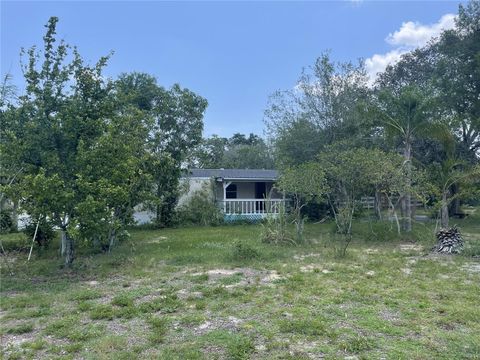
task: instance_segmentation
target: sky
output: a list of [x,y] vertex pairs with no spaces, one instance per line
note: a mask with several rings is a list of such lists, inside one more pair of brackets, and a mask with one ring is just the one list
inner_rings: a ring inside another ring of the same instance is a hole
[[46,23],[50,16],[57,16],[60,20],[57,26],[58,37],[77,47],[87,62],[94,63],[99,57],[115,51],[104,74],[113,78],[124,72],[145,72],[155,76],[161,86],[169,87],[176,82],[206,98],[209,103],[205,116],[205,136],[216,134],[227,137],[237,132],[263,134],[264,128],[263,120],[269,97],[274,91],[294,88],[303,68],[312,65],[322,52],[329,50],[333,61],[354,61],[365,58],[367,69],[372,78],[388,64],[397,60],[402,53],[424,44],[443,29],[452,27],[458,8],[458,1],[372,1],[258,2],[186,2],[70,1],[48,2],[7,1],[1,0],[1,76],[11,72],[20,94],[24,88],[20,64],[20,47],[41,46]]

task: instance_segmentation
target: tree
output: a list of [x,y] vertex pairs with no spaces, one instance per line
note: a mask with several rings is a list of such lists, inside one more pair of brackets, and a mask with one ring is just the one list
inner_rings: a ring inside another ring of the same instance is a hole
[[178,189],[182,163],[186,160],[190,150],[200,143],[203,129],[203,115],[207,106],[207,100],[187,89],[183,89],[176,83],[170,90],[160,92],[158,102],[153,111],[155,122],[150,143],[151,151],[155,160],[153,164],[157,164],[168,159],[162,166],[155,166],[151,167],[153,177],[156,185],[157,199],[161,199],[161,203],[156,203],[156,218],[157,224],[165,226],[171,225],[172,218],[178,197]]
[[480,89],[480,6],[479,0],[473,0],[465,5],[460,4],[454,28],[442,32],[438,38],[433,39],[424,47],[405,54],[395,65],[387,67],[386,71],[380,75],[376,85],[380,88],[401,89],[407,86],[413,86],[435,95],[440,116],[448,123],[450,130],[457,138],[459,143],[457,147],[458,155],[467,161],[474,163],[478,157],[480,146],[480,103],[478,96]]
[[[386,88],[380,91],[378,95],[376,106],[374,110],[378,120],[385,130],[387,137],[398,139],[403,153],[407,175],[405,179],[407,183],[405,188],[409,188],[411,183],[412,160],[413,156],[412,151],[412,145],[415,139],[428,131],[431,133],[443,131],[443,126],[437,122],[432,121],[434,110],[432,99],[429,94],[414,86],[407,86],[403,88],[395,89]],[[403,196],[402,207],[402,212],[404,215],[402,224],[403,230],[410,232],[411,228],[412,211],[411,207],[412,195],[407,191]]]
[[278,91],[271,96],[268,107],[265,113],[265,120],[268,133],[276,150],[278,163],[292,164],[313,160],[323,146],[342,140],[351,139],[357,134],[360,140],[363,136],[361,132],[362,114],[359,107],[367,101],[369,94],[366,74],[362,61],[357,66],[350,63],[333,63],[328,53],[324,53],[318,58],[313,66],[302,72],[295,89],[284,91]]
[[309,201],[321,199],[324,195],[326,191],[325,173],[320,163],[310,162],[295,166],[287,167],[282,170],[280,177],[276,186],[282,191],[290,195],[293,201],[293,211],[296,230],[296,242],[299,243],[303,242],[303,235],[304,219],[302,215],[302,209]]
[[186,161],[192,149],[200,143],[203,126],[203,115],[207,106],[207,100],[187,89],[182,88],[177,84],[168,89],[158,86],[155,77],[142,73],[132,73],[130,74],[122,74],[116,82],[117,95],[122,102],[127,103],[143,112],[144,116],[152,119],[146,146],[151,156],[149,163],[149,171],[153,178],[155,197],[151,198],[148,204],[155,211],[157,225],[166,226],[171,224],[172,217],[178,196],[178,188],[182,165]]
[[111,85],[102,78],[102,71],[109,57],[103,57],[92,67],[85,65],[77,50],[73,48],[73,58],[69,58],[70,47],[62,41],[56,43],[56,25],[59,19],[53,16],[46,25],[47,31],[44,37],[44,46],[43,53],[39,53],[34,46],[26,52],[29,61],[24,66],[24,74],[27,85],[25,95],[20,97],[20,124],[22,131],[22,137],[17,139],[18,145],[22,152],[20,158],[26,173],[20,186],[23,197],[23,205],[30,215],[49,217],[60,229],[62,236],[62,255],[65,255],[65,265],[70,266],[74,258],[74,249],[73,226],[76,222],[77,205],[82,199],[83,194],[77,191],[78,185],[78,160],[80,144],[85,148],[93,148],[106,127],[104,119],[112,113],[110,98]]
[[143,111],[118,103],[117,108],[121,109],[108,122],[105,133],[100,136],[95,147],[91,148],[84,148],[83,143],[79,144],[78,171],[78,191],[83,194],[82,199],[77,205],[79,237],[92,241],[94,245],[100,246],[111,251],[125,227],[133,222],[133,209],[151,196],[152,179],[148,171],[148,163],[151,157],[145,146],[150,128],[148,119]]
[[216,135],[203,140],[195,150],[190,159],[190,165],[202,168],[228,168],[251,169],[270,169],[274,168],[274,161],[271,149],[260,136],[251,133],[248,137],[243,134],[237,133],[229,138],[223,138]]

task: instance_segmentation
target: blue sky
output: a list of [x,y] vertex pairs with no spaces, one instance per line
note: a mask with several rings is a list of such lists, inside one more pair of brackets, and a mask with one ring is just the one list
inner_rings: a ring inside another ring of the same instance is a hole
[[45,24],[50,16],[59,16],[58,35],[73,45],[77,45],[84,58],[92,62],[111,50],[115,51],[106,72],[112,78],[123,72],[140,71],[156,76],[160,84],[168,87],[177,82],[207,98],[209,105],[205,117],[205,135],[218,134],[228,137],[235,132],[263,134],[263,115],[269,96],[276,90],[293,88],[303,67],[310,65],[322,51],[330,49],[333,60],[344,61],[365,58],[372,74],[387,63],[396,60],[401,53],[422,44],[443,27],[452,27],[454,14],[458,11],[458,2],[358,1],[338,2],[131,2],[119,1],[49,2],[1,1],[1,74],[12,73],[21,92],[23,84],[19,63],[19,48],[41,43]]

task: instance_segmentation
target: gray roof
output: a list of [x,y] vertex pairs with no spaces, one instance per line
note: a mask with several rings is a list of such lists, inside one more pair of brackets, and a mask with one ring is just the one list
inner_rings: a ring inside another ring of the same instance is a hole
[[189,169],[188,172],[190,177],[208,178],[212,177],[217,178],[222,178],[228,180],[250,179],[255,180],[276,180],[278,177],[278,170],[252,169]]

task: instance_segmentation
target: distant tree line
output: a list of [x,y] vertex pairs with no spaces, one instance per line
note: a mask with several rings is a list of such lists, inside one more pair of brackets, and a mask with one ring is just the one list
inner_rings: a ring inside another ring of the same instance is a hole
[[216,135],[203,139],[191,155],[190,162],[190,166],[204,168],[228,168],[251,169],[272,169],[275,167],[273,151],[262,138],[257,135],[250,133],[248,137],[244,134],[236,133],[230,138],[220,137]]

